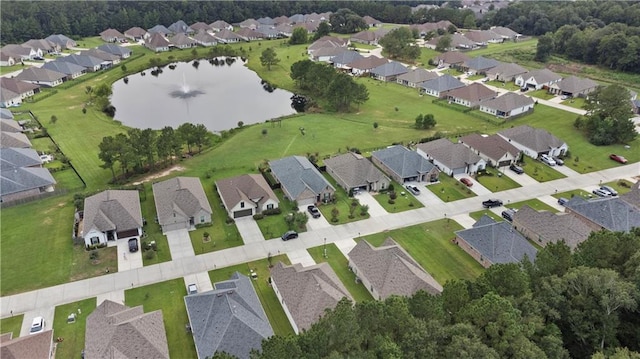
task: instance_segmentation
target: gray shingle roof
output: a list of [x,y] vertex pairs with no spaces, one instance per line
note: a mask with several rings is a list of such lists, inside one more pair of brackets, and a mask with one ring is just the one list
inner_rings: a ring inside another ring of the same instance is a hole
[[76,42],[68,37],[64,35],[60,34],[55,34],[47,37],[46,40],[58,45],[62,48],[66,48],[70,46],[73,47],[77,46]]
[[485,71],[497,66],[501,63],[496,60],[482,57],[481,55],[477,57],[473,58],[464,62],[463,65],[464,66],[477,71]]
[[465,84],[456,78],[448,74],[446,74],[431,80],[425,82],[421,84],[421,87],[427,89],[431,89],[438,92],[442,92],[466,86]]
[[25,167],[40,166],[42,163],[37,152],[30,148],[2,148],[0,151],[0,169],[5,170],[15,167]]
[[[356,51],[349,50],[345,51],[343,50],[342,52],[333,57],[332,62],[335,64],[350,64],[351,62],[364,58],[361,54]],[[318,53],[323,49],[318,49],[314,54]],[[344,48],[340,48],[338,49],[342,49]]]
[[515,63],[501,63],[485,72],[489,75],[497,75],[504,78],[513,78],[517,76],[528,72],[527,69]]
[[13,92],[21,95],[40,88],[40,86],[35,84],[30,83],[13,78],[2,77],[0,80],[0,85],[3,89],[7,89]]
[[419,84],[435,78],[440,76],[435,72],[428,71],[422,68],[417,68],[404,74],[399,75],[397,79],[401,81],[406,81],[412,83]]
[[21,132],[24,130],[23,129],[18,122],[12,119],[5,118],[1,118],[0,121],[0,130],[4,132],[11,132],[16,133]]
[[95,48],[84,51],[83,50],[80,54],[94,57],[104,61],[114,62],[119,60],[120,56],[112,54],[108,52]]
[[564,205],[572,211],[586,218],[592,222],[608,230],[613,231],[629,232],[633,227],[640,227],[640,210],[621,198],[617,197],[586,200],[576,195]]
[[383,163],[402,178],[414,177],[420,174],[429,173],[435,166],[416,152],[399,145],[395,145],[384,149],[372,152],[372,156],[375,157]]
[[129,55],[133,52],[131,50],[125,47],[119,46],[115,44],[102,44],[104,45],[100,45],[97,49],[98,49],[111,54],[117,56],[121,58],[125,56]]
[[556,81],[562,79],[561,76],[545,68],[543,69],[534,70],[528,73],[522,75],[525,81],[533,77],[538,84],[542,84],[551,82]]
[[38,188],[47,187],[56,184],[55,180],[46,168],[34,167],[14,167],[10,169],[2,169],[0,174],[1,182],[0,194],[4,196],[9,194],[16,193]]
[[169,26],[168,29],[172,32],[176,34],[185,33],[190,33],[195,31],[189,27],[183,20],[178,20]]
[[385,77],[399,75],[409,72],[407,68],[399,62],[392,61],[376,67],[371,70],[371,74],[379,76],[383,76]]
[[562,92],[574,93],[578,93],[589,90],[594,90],[599,85],[594,81],[587,78],[581,78],[574,76],[568,76],[570,77],[564,78],[557,83],[551,86],[558,87]]
[[158,24],[151,28],[146,31],[151,34],[158,33],[163,36],[165,36],[169,34],[171,34],[171,29],[170,31],[167,27]]
[[462,34],[467,38],[477,43],[484,43],[488,42],[492,40],[498,40],[502,41],[502,36],[499,35],[489,30],[473,30]]
[[388,61],[387,59],[378,57],[372,54],[371,56],[358,59],[350,63],[349,66],[355,69],[366,70],[370,70],[387,63]]
[[523,205],[515,214],[513,221],[515,226],[519,228],[523,227],[537,234],[538,238],[530,238],[534,241],[541,239],[547,242],[554,242],[564,241],[572,249],[576,248],[578,244],[586,240],[589,236],[591,232],[591,228],[575,216],[571,214],[556,214],[546,211],[536,211],[527,205]]
[[21,44],[24,46],[30,47],[34,49],[39,49],[43,51],[44,52],[49,52],[53,50],[56,46],[57,45],[45,39],[31,39]]
[[104,61],[101,59],[92,56],[84,55],[79,55],[74,54],[67,56],[63,56],[56,59],[56,61],[70,62],[81,66],[87,68],[92,68],[101,65]]
[[138,191],[132,190],[107,190],[86,198],[84,204],[84,233],[87,233],[94,228],[99,231],[104,232],[111,230],[122,231],[130,230],[142,227],[142,218]]
[[291,156],[269,162],[272,173],[281,184],[293,198],[290,199],[294,200],[307,188],[317,195],[321,193],[327,188],[335,189],[320,173],[315,167],[307,158],[300,156]]
[[173,213],[177,213],[184,217],[188,218],[193,217],[202,210],[210,214],[212,210],[209,203],[199,178],[195,177],[175,177],[152,185],[159,224],[162,226],[175,223],[176,219]]
[[262,340],[271,337],[274,333],[250,279],[245,276],[235,272],[228,281],[216,283],[214,290],[186,296],[184,298],[194,340],[199,358],[213,357],[215,352],[225,352],[241,359],[248,359],[251,350],[256,349],[260,351]]
[[229,210],[237,205],[240,201],[252,202],[261,204],[270,199],[279,202],[278,198],[262,176],[257,174],[248,174],[235,177],[223,179],[216,181],[216,185],[221,195],[224,205]]
[[436,57],[435,58],[436,62],[442,61],[443,63],[452,64],[461,64],[470,59],[471,58],[467,55],[461,52],[457,51],[449,51],[441,54]]
[[22,337],[12,338],[12,333],[3,334],[3,336],[8,335],[7,339],[0,340],[0,356],[4,359],[21,359],[25,358],[32,359],[48,359],[52,356],[53,340],[53,330],[48,330],[41,333],[31,335],[27,335]]
[[232,26],[232,25],[222,20],[217,20],[210,24],[210,26],[215,30],[220,30],[228,28]]
[[4,132],[4,131],[0,133],[0,148],[30,148],[32,145],[30,141],[27,136],[22,133],[10,132]]
[[326,309],[333,309],[342,298],[346,297],[353,301],[352,297],[332,269],[326,262],[307,267],[297,264],[289,266],[279,262],[271,270],[271,276],[293,319],[300,331],[308,329],[324,314]]
[[67,75],[63,73],[44,68],[32,67],[25,69],[19,74],[15,78],[19,80],[26,81],[42,81],[51,82],[64,79]]
[[482,158],[467,147],[460,143],[453,143],[445,138],[418,144],[417,148],[423,151],[430,157],[441,163],[450,169],[464,168],[468,165],[477,163]]
[[106,359],[121,358],[156,359],[169,358],[169,352],[162,314],[160,310],[144,313],[142,306],[131,308],[106,299],[86,318],[85,353],[85,358],[92,358]]
[[551,148],[557,148],[563,145],[565,143],[544,129],[530,127],[526,125],[516,127],[510,128],[499,132],[499,134],[514,142],[518,143],[529,148],[539,152],[547,151]]
[[170,44],[168,40],[164,37],[162,33],[157,32],[153,32],[150,37],[145,40],[146,44],[147,47],[156,48],[168,47]]
[[195,22],[194,24],[190,25],[190,28],[196,32],[205,31],[211,31],[212,29],[210,25],[206,23],[202,22]]
[[387,177],[367,159],[359,154],[351,152],[323,160],[327,168],[333,170],[335,176],[337,176],[351,188],[365,186],[371,183],[377,182]]
[[526,255],[530,261],[535,260],[537,250],[518,232],[507,222],[495,222],[490,219],[482,219],[484,224],[480,225],[476,225],[470,229],[466,229],[455,232],[457,236],[465,241],[476,250],[487,260],[494,264],[499,263],[511,263],[520,262]]
[[482,101],[495,98],[497,96],[497,92],[492,90],[485,86],[481,84],[477,83],[473,83],[466,86],[451,90],[446,95],[452,98],[457,98],[469,101],[473,104]]
[[534,105],[534,101],[532,98],[511,92],[508,92],[492,100],[487,101],[482,103],[482,106],[489,108],[498,110],[504,112],[508,112],[522,107]]
[[499,27],[494,27],[490,29],[495,33],[504,37],[510,38],[514,38],[519,35],[519,34],[512,30],[506,27],[498,26]]
[[2,108],[0,108],[0,118],[5,119],[13,119],[14,117],[13,113],[8,109]]
[[365,30],[352,35],[351,35],[350,39],[352,40],[350,41],[356,40],[372,42],[376,40],[378,38],[374,32],[372,31]]
[[227,29],[223,29],[218,32],[214,33],[214,37],[221,40],[222,41],[238,41],[243,40],[242,37],[231,31]]
[[354,263],[358,269],[357,275],[366,278],[371,284],[383,300],[392,295],[410,296],[419,290],[424,290],[432,295],[442,292],[442,286],[413,259],[406,251],[390,238],[387,238],[381,246],[376,248],[365,240],[359,241],[353,249],[348,254],[350,261]]
[[182,33],[177,33],[175,36],[171,37],[170,42],[176,46],[180,46],[185,45],[194,46],[198,43],[196,41],[188,36],[184,33],[180,32]]
[[518,149],[503,138],[498,135],[482,136],[478,134],[472,134],[460,138],[459,141],[473,149],[482,153],[494,162],[496,163],[507,153],[516,158],[520,151]]
[[138,38],[142,38],[147,32],[147,31],[139,27],[133,27],[127,30],[126,30],[124,34],[133,37]]
[[624,194],[620,195],[620,198],[631,205],[636,207],[636,208],[640,209],[640,181],[637,181],[632,187],[631,191]]
[[79,65],[69,62],[60,61],[54,60],[56,61],[45,62],[42,67],[48,69],[69,75],[71,75],[85,72],[86,70],[85,68]]

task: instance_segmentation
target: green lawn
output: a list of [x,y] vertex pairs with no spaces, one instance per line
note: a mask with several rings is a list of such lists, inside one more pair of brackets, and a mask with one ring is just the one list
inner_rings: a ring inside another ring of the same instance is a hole
[[621,179],[621,180],[609,182],[603,184],[611,187],[615,189],[620,195],[631,191],[631,187],[633,186],[633,183],[623,179]]
[[[144,194],[141,200],[141,209],[142,215],[146,220],[146,224],[143,228],[145,235],[142,241],[142,249],[144,252],[142,256],[144,265],[152,265],[171,260],[171,255],[166,235],[162,234],[161,226],[155,222],[155,218],[157,218],[157,214],[154,201],[152,186],[149,182],[144,185]],[[157,250],[146,250],[146,245],[150,245],[151,242],[155,242]]]
[[373,45],[366,44],[355,42],[351,42],[350,46],[357,49],[370,50],[372,50],[378,48],[377,46]]
[[520,87],[513,82],[509,82],[505,83],[500,81],[494,81],[488,81],[487,84],[496,87],[501,87],[506,89],[507,90],[512,91],[516,91],[520,89]]
[[401,185],[394,181],[392,183],[397,197],[396,198],[393,203],[389,203],[390,197],[390,192],[384,192],[373,195],[373,196],[388,213],[396,213],[414,209],[423,207],[422,203],[419,201]]
[[468,75],[467,80],[473,81],[481,79],[486,77],[486,76],[481,74],[477,74],[475,75],[469,76]]
[[477,195],[458,180],[443,173],[441,173],[439,177],[439,183],[435,183],[427,185],[426,188],[432,192],[444,202],[449,202],[467,198],[475,197]]
[[463,74],[463,72],[457,69],[453,68],[449,68],[441,72],[441,74],[448,74],[455,77],[459,76]]
[[93,37],[86,37],[76,41],[78,47],[85,48],[93,48],[97,47],[106,43],[106,42],[101,39],[100,36],[95,36]]
[[365,239],[375,246],[382,244],[387,237],[391,237],[397,242],[428,272],[440,283],[444,285],[448,280],[457,279],[464,279],[473,280],[482,272],[483,267],[465,252],[451,241],[455,236],[453,232],[464,228],[457,223],[448,219],[442,219],[436,221],[384,232],[355,239],[357,240]]
[[489,43],[487,47],[480,49],[471,51],[466,54],[472,57],[482,56],[489,57],[494,57],[494,55],[502,53],[512,53],[517,50],[528,49],[536,49],[537,39],[532,38],[525,41],[521,41],[517,42],[510,41],[498,44]]
[[429,60],[433,59],[439,55],[440,53],[432,49],[424,47],[421,47],[420,50],[421,50],[421,54],[418,60],[422,67],[426,68],[427,69],[432,69],[436,67],[432,65],[429,65]]
[[[73,245],[71,238],[73,223],[74,208],[70,195],[65,195],[2,209],[0,213],[0,219],[3,224],[0,228],[0,235],[2,239],[2,249],[0,253],[0,268],[1,292],[3,296],[78,280],[104,274],[107,267],[113,272],[117,271],[117,251],[115,247],[98,249],[99,257],[95,265],[89,258],[89,252],[85,251],[84,245]],[[26,270],[29,268],[37,268],[37,270]]]
[[484,215],[486,215],[490,217],[496,221],[503,221],[502,217],[487,209],[482,210],[468,213],[470,214],[468,215],[477,221]]
[[509,177],[504,175],[495,168],[487,167],[485,173],[480,174],[476,177],[476,181],[477,181],[492,192],[497,192],[515,188],[521,187],[519,184]]
[[579,109],[583,109],[586,102],[584,98],[577,97],[579,98],[570,98],[561,102],[564,105]]
[[[254,270],[259,277],[252,282],[260,300],[275,334],[284,336],[286,335],[295,334],[275,293],[268,282],[270,275],[268,258],[260,260],[209,271],[210,278],[213,284],[229,279],[230,275],[237,271],[247,276],[250,274],[250,270]],[[276,255],[271,258],[271,263],[275,264],[280,261],[286,264],[290,264],[288,257],[283,254],[281,255]]]
[[151,312],[157,310],[162,310],[163,319],[167,338],[170,357],[175,358],[196,358],[197,356],[193,339],[192,334],[187,332],[185,327],[189,322],[183,297],[187,294],[183,278],[176,279],[136,288],[125,290],[125,302],[127,306],[132,307],[142,305],[145,313]]
[[[274,192],[279,200],[279,207],[281,210],[281,214],[266,216],[262,219],[256,221],[265,239],[270,239],[279,237],[284,233],[290,229],[285,219],[286,216],[293,212],[296,204],[293,202],[285,199],[282,189],[275,189]],[[304,232],[307,228],[303,229],[298,229],[298,232]]]
[[529,199],[531,200],[520,201],[522,202],[508,203],[504,206],[511,209],[520,209],[522,206],[527,205],[535,210],[540,211],[548,211],[554,213],[560,212],[558,210],[537,199]]
[[563,198],[570,199],[575,196],[579,196],[585,198],[590,198],[594,196],[589,192],[579,189],[575,189],[577,190],[573,190],[554,194],[552,196],[559,199],[559,198]]
[[32,66],[28,65],[23,65],[20,63],[17,64],[12,66],[0,66],[0,75],[2,74],[6,74],[12,72],[29,68],[30,67]]
[[548,100],[556,96],[552,94],[551,94],[545,89],[539,89],[541,90],[532,91],[528,91],[526,94],[529,96],[545,100]]
[[361,282],[356,284],[356,276],[348,267],[348,260],[342,253],[335,244],[332,243],[326,246],[327,259],[324,255],[324,246],[320,246],[312,248],[308,248],[307,250],[316,262],[316,263],[327,262],[347,289],[355,301],[358,302],[369,300],[373,300],[373,298]]
[[[545,182],[563,178],[567,177],[565,175],[557,171],[551,167],[541,162],[527,157],[521,165],[527,175],[531,176],[534,179],[539,182]],[[565,161],[566,163],[570,161]]]
[[[200,228],[189,232],[193,248],[196,255],[202,254],[243,245],[244,243],[239,235],[236,237],[231,236],[230,234],[237,230],[234,224],[227,224],[223,222],[213,226]],[[225,233],[229,234],[229,236],[225,238],[215,237],[211,234],[215,231],[215,227],[223,227]],[[209,239],[205,242],[204,235],[204,231],[210,234]]]
[[[347,223],[369,218],[369,214],[361,215],[360,204],[357,198],[353,197],[349,197],[345,190],[341,187],[337,185],[336,181],[326,172],[322,174],[333,186],[336,190],[335,193],[335,199],[334,203],[323,204],[318,207],[322,214],[331,224],[336,225]],[[333,211],[335,207],[338,211],[338,215],[335,222],[333,220]],[[351,211],[353,211],[353,215],[351,215]]]
[[[86,318],[97,306],[95,297],[84,300],[55,307],[54,321],[53,326],[55,338],[63,338],[62,342],[57,343],[56,352],[56,357],[61,358],[78,358],[85,346],[85,338]],[[67,317],[72,313],[76,314],[76,321],[73,323],[67,323]],[[80,308],[80,314],[77,312]]]
[[18,338],[20,335],[21,328],[24,318],[24,314],[17,314],[10,317],[4,318],[0,320],[0,334],[3,334],[11,332],[12,333],[12,338]]

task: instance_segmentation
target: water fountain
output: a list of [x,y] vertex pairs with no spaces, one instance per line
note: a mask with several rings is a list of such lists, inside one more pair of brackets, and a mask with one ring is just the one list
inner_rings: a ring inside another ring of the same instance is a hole
[[190,98],[195,97],[201,94],[204,94],[204,92],[199,90],[194,89],[192,90],[187,83],[185,74],[183,72],[183,82],[179,89],[177,90],[171,91],[170,94],[173,98],[179,98],[186,99]]

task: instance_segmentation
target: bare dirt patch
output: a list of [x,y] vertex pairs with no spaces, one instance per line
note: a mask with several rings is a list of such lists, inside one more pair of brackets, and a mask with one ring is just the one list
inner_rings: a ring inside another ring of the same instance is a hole
[[184,167],[177,165],[175,165],[161,172],[150,175],[145,177],[139,181],[132,183],[136,185],[169,175],[170,173],[175,171],[179,172],[184,170]]

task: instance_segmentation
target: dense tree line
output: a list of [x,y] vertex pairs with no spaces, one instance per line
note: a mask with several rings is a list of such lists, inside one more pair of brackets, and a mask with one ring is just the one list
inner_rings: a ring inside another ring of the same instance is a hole
[[587,111],[587,116],[585,120],[579,117],[574,124],[576,128],[584,130],[590,142],[596,145],[625,144],[629,143],[634,140],[637,136],[634,123],[631,119],[632,115],[632,110],[630,100],[630,94],[627,89],[619,85],[612,85],[605,87],[600,87],[589,96],[586,102],[585,108]]
[[200,153],[202,148],[210,143],[210,134],[204,125],[200,124],[196,125],[189,123],[184,123],[175,130],[168,125],[158,132],[149,128],[143,130],[135,128],[129,129],[127,133],[120,133],[114,136],[105,136],[99,146],[99,158],[103,163],[102,168],[111,170],[114,182],[116,178],[115,168],[117,163],[122,171],[122,177],[127,177],[131,172],[140,173],[148,169],[153,169],[158,163],[165,164],[181,158],[185,144],[190,155],[196,147]]
[[[433,296],[420,291],[412,297],[392,297],[384,301],[368,301],[354,304],[344,300],[309,329],[297,336],[275,336],[263,341],[262,354],[254,353],[252,358],[272,359],[291,358],[524,358],[638,358],[640,346],[640,312],[637,307],[640,300],[640,229],[629,233],[595,232],[573,252],[563,243],[552,244],[540,251],[534,263],[493,265],[474,281],[456,280],[447,282],[441,295]],[[224,354],[218,354],[216,358],[230,358]]]
[[333,110],[346,112],[350,110],[352,104],[358,105],[367,101],[369,96],[368,91],[365,85],[356,83],[352,77],[346,74],[337,71],[332,67],[323,63],[317,63],[310,60],[303,60],[295,63],[291,66],[291,77],[295,82],[297,87],[305,93],[311,96],[325,100]]
[[384,48],[384,52],[388,57],[404,60],[413,61],[421,55],[421,49],[416,45],[414,33],[406,27],[401,27],[391,31],[382,38],[379,42]]

